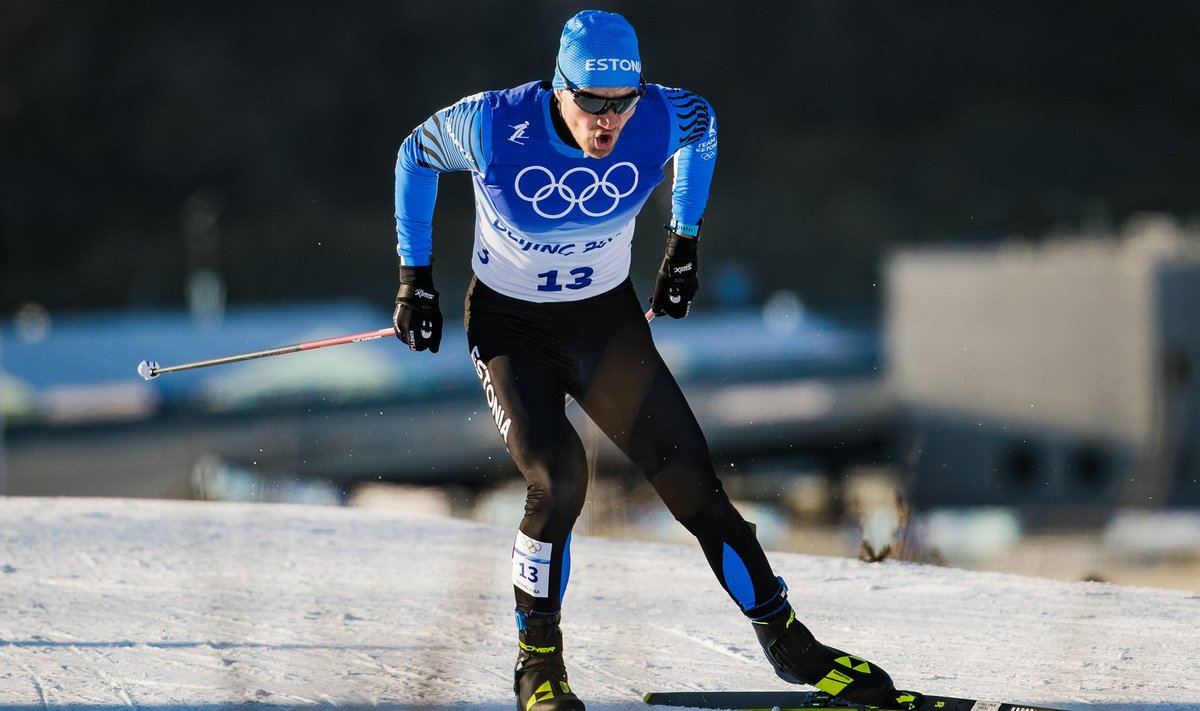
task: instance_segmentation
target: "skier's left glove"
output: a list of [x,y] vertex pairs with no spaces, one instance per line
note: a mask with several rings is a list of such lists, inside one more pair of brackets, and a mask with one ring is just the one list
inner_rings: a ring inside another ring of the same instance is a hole
[[699,286],[697,270],[697,239],[668,231],[666,254],[658,272],[654,294],[650,302],[654,316],[666,314],[676,319],[684,318],[688,312]]
[[434,289],[431,266],[406,267],[400,266],[400,284],[393,316],[394,335],[409,346],[410,350],[418,351],[429,350],[434,353],[438,352],[442,335],[443,319],[440,309],[438,292]]

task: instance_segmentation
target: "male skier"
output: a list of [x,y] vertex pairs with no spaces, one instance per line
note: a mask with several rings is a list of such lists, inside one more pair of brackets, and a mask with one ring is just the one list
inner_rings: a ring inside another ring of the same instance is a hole
[[563,659],[560,613],[569,574],[571,531],[585,501],[588,473],[584,445],[565,414],[564,399],[570,394],[597,426],[639,467],[675,518],[695,536],[719,582],[749,619],[776,673],[789,682],[812,684],[850,701],[895,706],[905,699],[882,668],[820,644],[794,616],[783,581],[774,574],[753,531],[731,504],[714,470],[703,434],[677,383],[659,355],[629,277],[635,218],[674,158],[672,206],[665,251],[650,304],[654,314],[686,317],[697,288],[697,243],[717,153],[717,126],[711,105],[695,93],[645,82],[635,31],[621,15],[586,10],[569,19],[562,32],[552,80],[473,95],[433,114],[402,143],[396,167],[395,199],[401,281],[393,317],[396,335],[413,350],[439,351],[443,322],[432,276],[432,222],[439,174],[454,171],[471,172],[476,210],[471,282],[465,304],[468,347],[498,431],[527,482],[527,500],[511,558],[519,648],[514,681],[519,711],[559,711],[585,708],[569,685]]

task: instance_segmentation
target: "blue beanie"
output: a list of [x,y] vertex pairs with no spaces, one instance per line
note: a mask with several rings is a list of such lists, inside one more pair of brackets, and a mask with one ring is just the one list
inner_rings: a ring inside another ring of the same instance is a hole
[[641,62],[636,35],[632,26],[619,14],[585,9],[566,22],[561,36],[553,87],[557,89],[566,88],[563,74],[574,88],[637,87],[641,80]]

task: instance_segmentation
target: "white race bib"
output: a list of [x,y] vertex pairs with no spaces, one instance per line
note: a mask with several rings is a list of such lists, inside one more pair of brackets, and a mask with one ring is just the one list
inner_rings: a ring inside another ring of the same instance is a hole
[[534,540],[518,530],[512,557],[512,578],[514,586],[537,598],[549,598],[549,584],[552,544]]

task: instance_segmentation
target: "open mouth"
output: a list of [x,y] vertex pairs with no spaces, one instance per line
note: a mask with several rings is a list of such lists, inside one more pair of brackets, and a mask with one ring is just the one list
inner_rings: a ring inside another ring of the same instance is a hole
[[609,133],[598,133],[594,139],[594,143],[597,149],[602,151],[611,149],[615,142],[615,134]]

